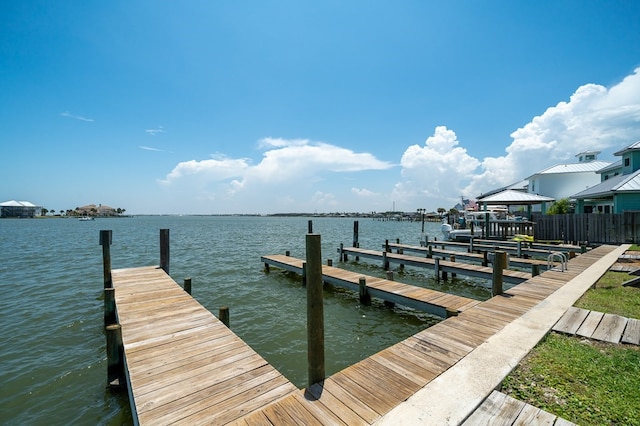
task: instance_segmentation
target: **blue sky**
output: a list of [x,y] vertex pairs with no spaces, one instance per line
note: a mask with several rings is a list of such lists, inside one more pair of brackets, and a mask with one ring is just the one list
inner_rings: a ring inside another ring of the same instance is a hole
[[123,208],[131,214],[157,213],[186,214],[377,211],[451,208],[462,195],[473,197],[497,187],[511,184],[554,164],[576,161],[574,156],[584,150],[601,149],[600,160],[613,161],[615,151],[640,139],[640,2],[630,1],[383,1],[224,1],[6,1],[0,2],[0,201],[25,200],[57,211],[93,203]]

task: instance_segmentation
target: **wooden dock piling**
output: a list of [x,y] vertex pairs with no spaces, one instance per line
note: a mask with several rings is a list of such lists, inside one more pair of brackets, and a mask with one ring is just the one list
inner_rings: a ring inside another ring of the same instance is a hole
[[219,317],[218,315],[219,320],[229,328],[230,326],[230,318],[229,307],[225,306],[224,306],[219,309]]
[[116,323],[116,313],[115,292],[115,288],[106,288],[103,290],[104,294],[104,323],[105,327]]
[[110,247],[112,240],[112,230],[101,230],[100,232],[99,243],[102,247],[103,257],[103,271],[104,287],[105,289],[113,287],[112,283],[111,268],[111,262]]
[[364,277],[360,277],[359,280],[359,299],[361,304],[366,305],[370,305],[371,301],[371,297],[369,294],[368,289],[366,283],[366,278]]
[[495,251],[494,255],[493,266],[492,291],[492,296],[495,296],[503,294],[503,270],[506,266],[507,262],[507,256],[506,252],[502,251]]
[[108,381],[109,387],[113,389],[118,389],[125,386],[124,359],[124,354],[121,325],[117,324],[112,324],[105,327],[106,337],[107,371]]
[[160,268],[164,270],[168,275],[170,272],[169,266],[170,262],[170,254],[169,229],[160,229]]
[[322,262],[321,249],[321,240],[319,234],[306,234],[306,247],[307,259],[306,263],[307,285],[307,329],[308,351],[308,382],[310,386],[325,379],[324,329],[323,296]]
[[192,294],[192,279],[190,278],[184,278],[183,285],[184,290],[190,295]]

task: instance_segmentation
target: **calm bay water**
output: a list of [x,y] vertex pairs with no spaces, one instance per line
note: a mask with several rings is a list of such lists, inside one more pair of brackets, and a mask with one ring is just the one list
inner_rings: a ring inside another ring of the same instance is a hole
[[[105,340],[102,323],[102,250],[98,244],[99,230],[113,230],[112,265],[113,269],[159,264],[159,229],[170,228],[171,253],[170,268],[172,277],[180,284],[185,277],[192,277],[194,297],[216,315],[220,306],[230,306],[231,329],[300,388],[306,386],[306,292],[296,277],[273,268],[267,275],[260,261],[260,255],[285,253],[288,249],[294,257],[305,258],[305,238],[309,218],[256,217],[144,216],[82,222],[74,219],[0,220],[0,317],[2,321],[0,355],[0,424],[30,424],[131,424],[127,395],[115,395],[106,389]],[[359,306],[357,294],[340,289],[325,288],[326,374],[330,375],[439,321],[437,317],[398,307],[391,309],[376,301],[370,306]],[[333,265],[384,278],[385,274],[378,263],[367,261],[339,263],[337,249],[340,243],[351,246],[354,220],[345,218],[313,218],[313,231],[322,235],[322,260],[333,259]],[[387,222],[359,219],[360,246],[380,250],[385,239],[419,245],[421,224],[406,222]],[[396,280],[478,299],[486,299],[490,296],[489,283],[460,277],[445,283],[434,282],[430,271],[407,268],[396,273]],[[438,223],[425,223],[425,230],[430,239],[440,236]]]

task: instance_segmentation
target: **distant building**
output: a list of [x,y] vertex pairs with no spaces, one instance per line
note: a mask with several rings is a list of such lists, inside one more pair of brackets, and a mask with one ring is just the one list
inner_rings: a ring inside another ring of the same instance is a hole
[[528,177],[528,193],[545,196],[558,200],[565,198],[569,198],[576,193],[599,183],[601,178],[598,172],[604,168],[610,166],[610,162],[600,161],[597,160],[598,151],[588,151],[575,155],[580,159],[578,163],[559,164],[548,168],[534,174]]
[[85,205],[87,206],[78,207],[76,210],[80,216],[95,216],[99,217],[116,216],[117,214],[116,209],[112,208],[112,207],[100,204],[96,206],[95,204]]
[[0,217],[5,218],[32,218],[36,216],[40,216],[42,212],[42,206],[37,206],[30,202],[26,201],[18,201],[13,200],[0,203]]

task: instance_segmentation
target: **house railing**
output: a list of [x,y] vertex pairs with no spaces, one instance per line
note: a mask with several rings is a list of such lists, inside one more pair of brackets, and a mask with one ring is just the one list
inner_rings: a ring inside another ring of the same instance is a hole
[[535,224],[534,229],[534,239],[539,240],[558,240],[568,243],[584,242],[602,244],[640,243],[640,212],[626,212],[619,214],[602,214],[598,213],[545,215],[538,213],[532,214],[532,220]]

